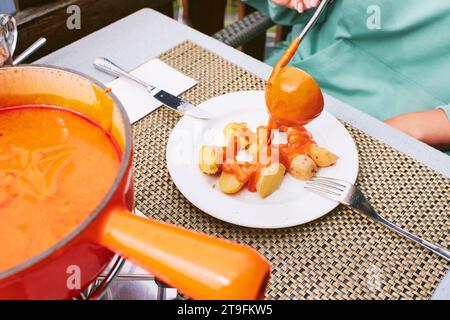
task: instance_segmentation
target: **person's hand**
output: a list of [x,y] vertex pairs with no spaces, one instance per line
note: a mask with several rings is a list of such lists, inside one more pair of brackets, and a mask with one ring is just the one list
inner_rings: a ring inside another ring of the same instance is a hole
[[274,4],[290,8],[291,9],[298,11],[299,13],[303,13],[306,9],[308,9],[316,7],[320,4],[321,0],[271,0]]
[[385,123],[421,141],[439,149],[448,150],[450,149],[450,122],[445,112],[441,109],[434,110],[430,110],[406,113],[385,120]]

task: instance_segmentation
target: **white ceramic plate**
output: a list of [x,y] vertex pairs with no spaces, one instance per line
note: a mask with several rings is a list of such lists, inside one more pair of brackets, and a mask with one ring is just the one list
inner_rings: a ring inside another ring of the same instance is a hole
[[[237,225],[256,228],[279,228],[295,226],[309,222],[326,214],[335,208],[338,203],[321,197],[304,189],[304,183],[287,174],[278,190],[263,200],[257,193],[248,192],[245,187],[240,193],[231,196],[222,193],[218,186],[218,176],[208,176],[203,174],[198,167],[199,148],[203,145],[224,145],[222,130],[227,123],[234,122],[246,122],[251,129],[255,130],[257,126],[267,124],[268,116],[266,111],[263,91],[243,91],[216,97],[205,102],[198,106],[214,115],[214,119],[206,121],[183,117],[175,127],[169,139],[166,152],[169,172],[174,182],[183,195],[198,208],[216,218]],[[325,110],[319,117],[307,125],[307,129],[311,132],[316,142],[320,145],[336,153],[340,158],[333,167],[319,169],[318,175],[342,179],[353,183],[356,179],[358,170],[358,159],[356,146],[350,135],[341,123]]]

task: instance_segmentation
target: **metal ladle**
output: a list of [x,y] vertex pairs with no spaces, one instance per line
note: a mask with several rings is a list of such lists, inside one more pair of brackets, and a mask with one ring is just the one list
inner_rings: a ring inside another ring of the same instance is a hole
[[298,48],[301,42],[316,23],[325,9],[334,0],[323,0],[298,37],[293,40],[283,55],[275,65],[269,78],[266,89],[266,104],[272,121],[285,125],[293,126],[298,125],[304,125],[319,115],[323,109],[323,97],[319,87],[309,74],[295,67],[288,65]]

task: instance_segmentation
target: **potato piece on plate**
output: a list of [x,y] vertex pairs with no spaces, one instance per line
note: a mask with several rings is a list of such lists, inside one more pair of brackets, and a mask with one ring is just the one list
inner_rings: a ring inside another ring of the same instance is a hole
[[318,169],[316,163],[309,157],[305,155],[297,155],[292,159],[289,170],[290,174],[296,178],[300,180],[308,180],[314,176]]
[[259,195],[263,198],[265,198],[271,194],[276,190],[277,190],[283,180],[286,169],[284,165],[280,163],[273,163],[267,167],[263,168],[257,182],[256,188]]
[[227,194],[234,194],[240,191],[245,184],[245,182],[241,182],[237,179],[236,175],[232,173],[222,172],[219,181],[219,186],[222,192],[226,193]]
[[227,141],[229,141],[229,140],[234,133],[238,130],[243,129],[247,129],[247,123],[234,123],[234,122],[226,125],[223,130],[223,133]]
[[199,167],[202,172],[206,174],[211,175],[221,172],[221,153],[219,147],[211,146],[202,146],[200,150],[199,159]]
[[325,148],[317,146],[313,146],[310,151],[310,155],[314,162],[320,167],[328,167],[334,164],[335,164],[339,157]]
[[[226,142],[229,143],[230,140],[235,133],[239,130],[244,130],[248,129],[247,124],[248,123],[228,123],[223,130],[223,133],[225,137]],[[243,137],[238,137],[239,147],[243,149],[247,148],[249,144],[249,141]]]

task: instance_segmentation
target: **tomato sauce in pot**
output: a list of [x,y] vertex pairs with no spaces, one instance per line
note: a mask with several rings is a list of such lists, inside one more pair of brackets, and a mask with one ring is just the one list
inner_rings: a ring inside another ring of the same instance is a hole
[[0,272],[15,266],[37,255],[57,243],[77,227],[100,203],[110,188],[118,172],[121,158],[120,150],[112,136],[91,119],[83,115],[67,109],[53,106],[34,105],[30,106],[7,107],[0,110],[0,268]]

